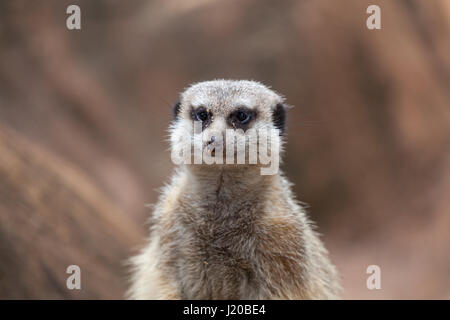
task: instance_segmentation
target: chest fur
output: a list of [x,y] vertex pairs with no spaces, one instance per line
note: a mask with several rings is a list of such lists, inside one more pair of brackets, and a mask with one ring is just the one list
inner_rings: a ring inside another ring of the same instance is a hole
[[255,281],[258,276],[255,264],[255,255],[258,239],[256,230],[257,226],[251,217],[250,212],[242,212],[243,207],[232,211],[229,206],[218,206],[211,208],[204,208],[196,212],[197,216],[195,223],[188,219],[181,222],[183,233],[178,235],[178,253],[177,274],[182,294],[187,298],[220,299],[238,299],[245,296],[249,296],[249,291],[256,290]]

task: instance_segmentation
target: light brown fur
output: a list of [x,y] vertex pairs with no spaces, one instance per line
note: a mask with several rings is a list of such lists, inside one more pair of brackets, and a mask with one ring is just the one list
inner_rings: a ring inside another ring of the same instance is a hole
[[[274,175],[260,175],[260,165],[183,165],[178,168],[169,185],[165,187],[152,215],[149,244],[132,261],[133,267],[132,282],[128,295],[132,299],[338,299],[339,287],[337,272],[329,260],[327,252],[302,208],[292,194],[290,184],[281,173]],[[223,130],[225,121],[220,122],[238,105],[247,104],[257,109],[258,115],[252,126],[273,128],[272,119],[273,107],[283,101],[282,97],[259,83],[247,81],[230,81],[220,80],[196,84],[185,91],[181,96],[181,108],[178,117],[171,129],[172,134],[189,126],[189,110],[196,103],[209,106],[215,116],[208,130]],[[181,147],[172,140],[172,149]]]

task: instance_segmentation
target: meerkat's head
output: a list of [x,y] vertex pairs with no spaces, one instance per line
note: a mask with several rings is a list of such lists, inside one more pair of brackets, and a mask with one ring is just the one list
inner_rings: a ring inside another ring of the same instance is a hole
[[[262,145],[248,136],[255,132],[265,132],[273,135],[271,141],[269,135],[269,144],[281,146],[283,136],[285,128],[285,107],[283,103],[283,97],[258,82],[242,80],[238,81],[226,80],[213,80],[194,84],[181,93],[179,102],[174,105],[174,121],[171,127],[171,141],[172,155],[187,151],[187,145],[190,141],[189,151],[193,145],[194,150],[192,157],[196,152],[215,157],[220,151],[220,158],[230,156],[225,147],[229,141],[227,141],[227,132],[235,132],[238,136],[247,136],[247,148],[246,161],[249,161],[249,145]],[[235,156],[238,149],[237,145],[232,155]],[[255,148],[258,154],[261,154],[260,148]]]

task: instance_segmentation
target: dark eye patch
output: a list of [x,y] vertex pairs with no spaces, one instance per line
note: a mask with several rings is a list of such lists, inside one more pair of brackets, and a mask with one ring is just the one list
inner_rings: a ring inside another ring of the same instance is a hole
[[286,116],[285,106],[282,104],[277,104],[273,112],[272,116],[272,120],[274,124],[274,126],[280,130],[280,136],[284,135],[285,128]]
[[212,114],[206,107],[202,106],[201,106],[197,108],[192,108],[191,112],[191,116],[194,121],[201,121],[202,123],[202,130],[203,130],[211,123],[212,119]]
[[255,119],[257,115],[256,111],[245,107],[241,107],[231,113],[230,114],[228,120],[229,125],[233,127],[235,129],[241,129],[245,131],[247,130],[251,121]]
[[173,107],[173,117],[175,121],[177,119],[179,114],[181,110],[181,104],[179,101],[175,103]]

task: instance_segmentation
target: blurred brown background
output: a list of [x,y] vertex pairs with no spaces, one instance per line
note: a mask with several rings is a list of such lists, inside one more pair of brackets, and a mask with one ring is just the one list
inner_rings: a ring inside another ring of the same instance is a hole
[[[284,169],[293,182],[299,199],[309,205],[309,211],[342,275],[345,298],[377,299],[382,298],[450,298],[450,1],[372,1],[350,0],[268,1],[264,0],[54,1],[1,0],[0,5],[0,298],[85,298],[89,299],[122,298],[126,285],[125,259],[143,245],[146,234],[145,221],[149,214],[145,204],[157,201],[159,187],[167,180],[172,170],[166,130],[171,118],[171,105],[184,87],[193,82],[217,78],[252,79],[263,82],[286,96],[287,102],[295,107],[289,111],[287,152]],[[70,3],[81,6],[82,30],[69,32],[66,27],[66,8]],[[369,31],[366,27],[366,9],[371,3],[381,6],[382,30]],[[65,268],[72,264],[81,266],[82,290],[67,290]],[[366,268],[373,263],[381,267],[381,290],[368,290]]]

